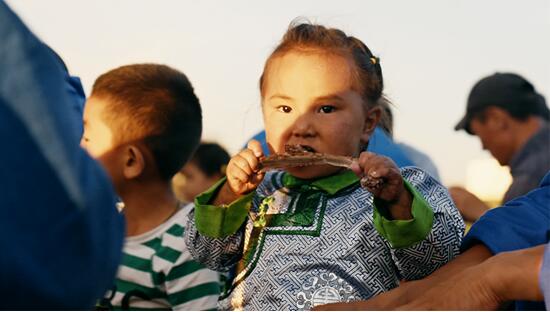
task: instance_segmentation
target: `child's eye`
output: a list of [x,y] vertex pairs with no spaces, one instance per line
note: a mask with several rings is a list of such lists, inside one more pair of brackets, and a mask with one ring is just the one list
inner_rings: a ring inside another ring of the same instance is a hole
[[327,114],[330,113],[334,112],[337,109],[333,106],[327,105],[322,106],[319,110],[319,112]]
[[277,108],[280,112],[286,113],[290,113],[292,110],[292,108],[288,106],[284,105],[282,105]]

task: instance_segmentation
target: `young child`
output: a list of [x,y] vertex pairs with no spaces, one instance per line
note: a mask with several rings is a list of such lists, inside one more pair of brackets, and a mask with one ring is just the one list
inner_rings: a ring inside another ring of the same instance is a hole
[[[236,275],[228,292],[221,297],[220,308],[254,310],[304,310],[323,303],[365,299],[396,287],[401,279],[410,280],[424,277],[457,255],[464,228],[463,222],[445,188],[419,168],[410,167],[399,170],[390,159],[367,152],[362,152],[380,116],[379,102],[384,100],[382,72],[379,61],[361,41],[339,30],[311,24],[300,24],[291,27],[267,61],[260,82],[264,122],[268,144],[274,153],[285,153],[285,144],[299,145],[312,152],[358,157],[350,170],[324,165],[289,168],[285,171],[271,171],[265,174],[259,170],[262,150],[258,141],[250,141],[248,147],[232,158],[227,167],[226,177],[209,190],[196,198],[194,211],[190,214],[186,238],[190,251],[196,259],[217,270],[236,269]],[[385,182],[380,188],[366,189],[362,187],[358,177],[384,178]]]
[[117,192],[124,204],[123,213],[126,220],[126,237],[122,262],[119,268],[114,288],[100,303],[100,308],[129,309],[182,309],[199,310],[215,308],[219,292],[218,274],[193,261],[186,247],[183,234],[187,220],[187,212],[172,194],[170,182],[171,178],[185,163],[198,145],[202,129],[201,107],[192,87],[185,75],[167,66],[151,64],[140,64],[120,67],[101,75],[94,84],[91,96],[85,104],[83,145],[91,155],[100,161],[110,176]]
[[208,189],[220,179],[225,176],[225,170],[230,158],[226,150],[218,144],[214,143],[201,143],[192,157],[178,173],[172,178],[172,183],[174,192],[179,199],[186,202],[192,202],[196,196]]

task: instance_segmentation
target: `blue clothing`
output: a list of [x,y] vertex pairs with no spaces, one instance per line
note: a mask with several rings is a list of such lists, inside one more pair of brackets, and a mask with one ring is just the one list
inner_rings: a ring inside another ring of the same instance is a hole
[[398,167],[417,166],[417,164],[413,163],[400,146],[397,145],[381,128],[377,127],[372,135],[369,140],[367,151],[386,156],[392,159],[396,163]]
[[97,299],[112,285],[120,259],[124,233],[124,221],[115,208],[115,195],[106,173],[79,145],[80,134],[76,130],[82,122],[66,115],[78,105],[67,91],[67,74],[49,49],[34,36],[4,2],[0,1],[0,123],[0,141],[2,145],[0,156],[0,278],[0,310],[48,310],[70,310],[91,309]]
[[[415,164],[408,158],[403,150],[381,129],[377,127],[374,132],[369,141],[367,151],[386,156],[392,159],[396,163],[398,167],[415,166]],[[251,138],[260,142],[262,146],[265,155],[269,155],[269,150],[267,145],[266,138],[265,130],[262,130]]]
[[[530,192],[526,195],[515,199],[506,203],[502,206],[488,211],[473,225],[463,241],[462,250],[468,249],[475,244],[481,242],[494,254],[510,251],[528,248],[547,243],[550,230],[550,172],[548,172],[537,189]],[[516,307],[519,309],[544,309],[543,303],[533,307],[532,302],[518,302]]]
[[414,280],[425,277],[457,255],[464,230],[463,220],[444,187],[419,168],[410,167],[400,170],[406,187],[413,195],[412,208],[413,220],[389,220],[370,192],[361,186],[356,175],[350,171],[327,177],[308,181],[295,178],[282,171],[269,171],[256,190],[230,204],[219,207],[211,205],[211,200],[225,181],[221,180],[212,188],[195,199],[195,209],[190,215],[185,234],[189,251],[196,260],[215,270],[222,271],[236,268],[236,277],[220,299],[219,310],[308,310],[315,305],[343,301],[364,300],[396,287],[401,279]]

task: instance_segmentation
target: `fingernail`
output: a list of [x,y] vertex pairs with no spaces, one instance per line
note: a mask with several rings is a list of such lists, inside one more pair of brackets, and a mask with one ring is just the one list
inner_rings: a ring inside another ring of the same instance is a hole
[[376,177],[374,178],[379,177],[379,175],[377,171],[372,171],[370,174],[371,177]]

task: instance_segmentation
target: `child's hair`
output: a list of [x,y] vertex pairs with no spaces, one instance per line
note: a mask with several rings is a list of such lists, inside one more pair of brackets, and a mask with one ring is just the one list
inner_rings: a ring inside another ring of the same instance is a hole
[[266,74],[273,59],[291,51],[306,53],[323,53],[334,54],[352,59],[355,66],[353,69],[354,87],[362,96],[365,101],[371,107],[379,105],[379,101],[388,101],[383,94],[383,78],[380,63],[380,59],[374,56],[367,46],[361,41],[354,37],[346,35],[343,31],[336,29],[308,23],[298,23],[293,22],[285,34],[282,40],[269,57],[265,63],[264,70],[260,79],[260,89],[262,97],[264,96],[266,79]]
[[225,149],[218,144],[214,143],[201,143],[197,149],[191,160],[194,164],[195,163],[200,170],[205,173],[206,176],[211,177],[215,175],[225,175],[225,168],[230,160],[230,156]]
[[91,96],[103,99],[107,102],[103,116],[108,123],[115,136],[115,141],[119,144],[142,140],[152,154],[160,177],[165,180],[169,180],[185,163],[192,155],[199,143],[202,130],[202,115],[199,101],[194,92],[192,85],[184,74],[165,65],[151,64],[136,64],[119,67],[102,75],[95,81]]

